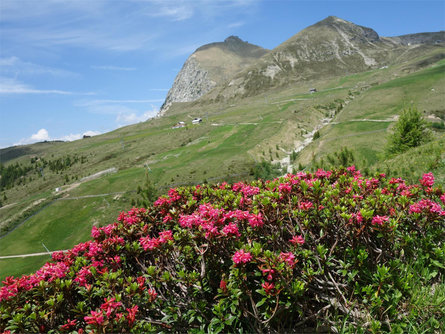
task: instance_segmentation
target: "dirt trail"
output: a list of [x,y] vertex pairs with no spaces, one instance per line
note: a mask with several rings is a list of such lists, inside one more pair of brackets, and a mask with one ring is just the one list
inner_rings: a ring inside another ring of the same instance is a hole
[[[28,254],[12,255],[4,256],[0,256],[0,260],[3,259],[17,258],[21,258],[37,256],[42,256],[46,255],[49,256],[53,253],[58,251],[51,251],[49,252],[32,253]],[[66,252],[66,250],[61,250],[64,252]]]
[[11,203],[9,204],[8,204],[4,206],[0,207],[0,210],[10,207],[11,207],[17,204],[18,203]]

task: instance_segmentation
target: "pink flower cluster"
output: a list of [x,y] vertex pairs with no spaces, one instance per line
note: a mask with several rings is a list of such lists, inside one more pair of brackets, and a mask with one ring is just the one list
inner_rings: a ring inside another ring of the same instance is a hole
[[152,250],[158,248],[163,244],[168,242],[169,240],[173,241],[173,234],[171,230],[167,230],[159,233],[159,237],[157,238],[151,238],[150,236],[142,237],[139,240],[140,244],[143,248],[145,250]]
[[294,268],[295,264],[297,263],[296,258],[294,254],[290,252],[281,252],[279,257],[281,261],[286,262],[289,267]]
[[[104,227],[98,228],[95,226],[94,225],[91,232],[91,236],[95,239],[99,239],[103,232],[105,236],[110,236],[117,227],[117,223],[113,223],[115,224],[110,224]],[[128,214],[124,213],[121,213],[119,217],[121,217],[122,220],[125,220],[127,218]],[[134,219],[129,219],[132,220]]]
[[126,213],[127,212],[121,212],[118,218],[118,221],[123,222],[129,225],[134,225],[132,224],[140,223],[143,219],[147,210],[144,208],[132,208],[131,210]]
[[309,210],[313,207],[313,203],[309,201],[305,201],[301,202],[299,206],[300,210],[304,211],[308,211]]
[[232,188],[232,190],[236,192],[240,192],[246,197],[251,197],[259,193],[260,191],[261,190],[257,187],[255,187],[239,182],[240,183],[235,183]]
[[351,219],[350,217],[349,222],[354,223],[355,223],[359,224],[363,222],[363,217],[361,213],[362,212],[357,212],[359,213],[352,213],[351,215]]
[[385,224],[385,223],[389,221],[387,220],[390,219],[386,216],[381,216],[377,215],[373,217],[372,222],[373,225],[377,225],[381,226]]
[[332,173],[331,171],[325,171],[321,169],[319,169],[315,172],[315,176],[320,179],[327,178],[331,178],[329,177],[333,174]]
[[228,235],[226,236],[231,236],[240,237],[240,235],[238,227],[235,223],[229,223],[228,225],[224,226],[222,230],[223,234]]
[[303,245],[305,242],[304,238],[300,235],[295,235],[290,241],[292,244],[297,245]]
[[422,179],[420,179],[420,182],[423,186],[428,187],[432,187],[434,184],[435,179],[434,178],[433,173],[430,172],[423,175]]
[[63,278],[69,270],[69,266],[62,262],[58,262],[56,263],[47,263],[40,269],[36,273],[29,275],[30,276],[25,275],[19,278],[8,277],[3,281],[3,285],[0,289],[0,301],[7,300],[17,295],[21,291],[28,291],[37,286],[38,286],[41,281],[46,281],[51,282],[59,278]]
[[279,186],[279,191],[282,193],[290,193],[292,189],[292,185],[288,183],[281,183]]
[[[429,213],[437,214],[440,216],[445,216],[445,210],[442,210],[442,208],[439,204],[428,199],[423,199],[418,202],[411,205],[410,204],[409,212],[412,213],[431,212]],[[445,195],[442,195],[441,199],[445,196]]]
[[175,202],[180,200],[182,198],[180,194],[178,193],[177,189],[176,189],[173,188],[168,191],[168,197],[164,196],[158,198],[154,203],[154,207],[159,207],[168,206]]
[[226,211],[222,209],[215,208],[207,203],[199,206],[198,211],[190,215],[180,215],[179,220],[179,225],[184,228],[196,228],[205,232],[205,237],[208,239],[222,235],[227,236],[239,236],[239,228],[237,223],[241,223],[247,221],[251,227],[256,228],[263,226],[264,224],[263,218],[261,213],[255,214],[242,210]]
[[239,251],[235,252],[235,253],[232,257],[233,262],[237,265],[238,264],[242,263],[244,264],[249,262],[252,261],[252,257],[250,253],[249,252],[245,252],[244,249],[240,249]]

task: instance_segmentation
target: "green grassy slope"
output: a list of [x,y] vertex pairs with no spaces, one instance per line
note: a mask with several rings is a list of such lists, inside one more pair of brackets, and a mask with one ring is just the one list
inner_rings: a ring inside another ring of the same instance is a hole
[[[438,161],[443,158],[443,136],[439,131],[436,135],[437,141],[430,144],[432,154],[428,154],[429,146],[382,163],[381,153],[393,123],[404,105],[415,103],[427,115],[432,113],[440,116],[445,107],[445,63],[442,59],[428,64],[425,68],[415,66],[425,58],[429,59],[440,51],[435,49],[430,56],[422,56],[392,67],[326,80],[313,81],[281,89],[271,90],[259,96],[211,104],[207,101],[173,105],[166,116],[116,130],[99,136],[68,143],[43,143],[0,150],[1,162],[7,165],[18,163],[26,165],[35,157],[52,161],[68,155],[85,157],[84,162],[77,162],[64,171],[52,172],[46,167],[43,175],[37,170],[26,177],[26,182],[4,191],[8,198],[3,204],[8,206],[0,209],[0,224],[9,225],[23,222],[27,216],[37,212],[42,206],[57,199],[9,234],[0,239],[0,255],[43,252],[42,240],[50,250],[65,249],[87,239],[92,225],[111,223],[121,210],[128,210],[137,196],[136,189],[142,184],[146,173],[161,192],[172,186],[229,180],[233,181],[250,178],[249,172],[256,162],[281,160],[302,143],[318,124],[331,113],[337,112],[332,122],[319,130],[320,137],[302,150],[294,164],[309,168],[313,161],[346,147],[353,151],[360,165],[384,171],[388,169],[414,181],[423,170],[433,170],[441,183],[444,179],[445,171]],[[8,275],[36,270],[42,263],[42,257],[0,260],[0,279]],[[110,168],[117,168],[115,172],[85,182],[82,178]],[[179,121],[187,121],[188,127],[179,129],[171,129]],[[191,125],[193,117],[203,117],[203,124]],[[317,87],[318,93],[308,94],[309,87]],[[426,156],[441,157],[430,162]],[[54,192],[55,187],[61,187],[61,192]],[[411,73],[403,70],[410,67]]]

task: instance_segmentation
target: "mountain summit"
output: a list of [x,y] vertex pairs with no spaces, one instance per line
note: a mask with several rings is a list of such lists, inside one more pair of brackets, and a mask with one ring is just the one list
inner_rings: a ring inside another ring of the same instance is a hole
[[224,42],[208,44],[197,49],[187,60],[173,85],[161,110],[161,114],[165,112],[173,102],[193,101],[205,95],[202,99],[218,101],[239,97],[253,96],[273,88],[289,86],[312,80],[317,80],[362,72],[398,63],[408,60],[429,48],[434,48],[445,41],[445,32],[413,34],[395,37],[381,37],[373,29],[355,24],[334,16],[329,16],[323,20],[302,30],[272,50],[268,51],[243,41],[235,36],[228,37]]
[[173,85],[169,91],[165,101],[160,111],[160,115],[164,114],[173,102],[190,102],[199,98],[218,85],[233,77],[235,74],[251,65],[268,52],[268,50],[241,40],[238,36],[230,36],[222,42],[212,43],[199,47],[185,62],[181,70],[176,77]]

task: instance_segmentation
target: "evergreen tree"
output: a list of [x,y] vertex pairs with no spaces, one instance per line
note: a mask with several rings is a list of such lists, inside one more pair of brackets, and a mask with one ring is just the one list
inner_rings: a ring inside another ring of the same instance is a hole
[[386,153],[389,155],[399,154],[404,152],[411,148],[416,147],[430,140],[430,134],[427,130],[426,123],[421,114],[416,107],[411,106],[403,110],[394,128],[394,133],[389,137],[386,148]]
[[137,193],[140,197],[137,201],[137,205],[141,207],[147,207],[153,203],[158,198],[159,194],[158,190],[153,184],[148,174],[148,172],[146,172],[145,177],[144,187],[142,188],[138,185]]

